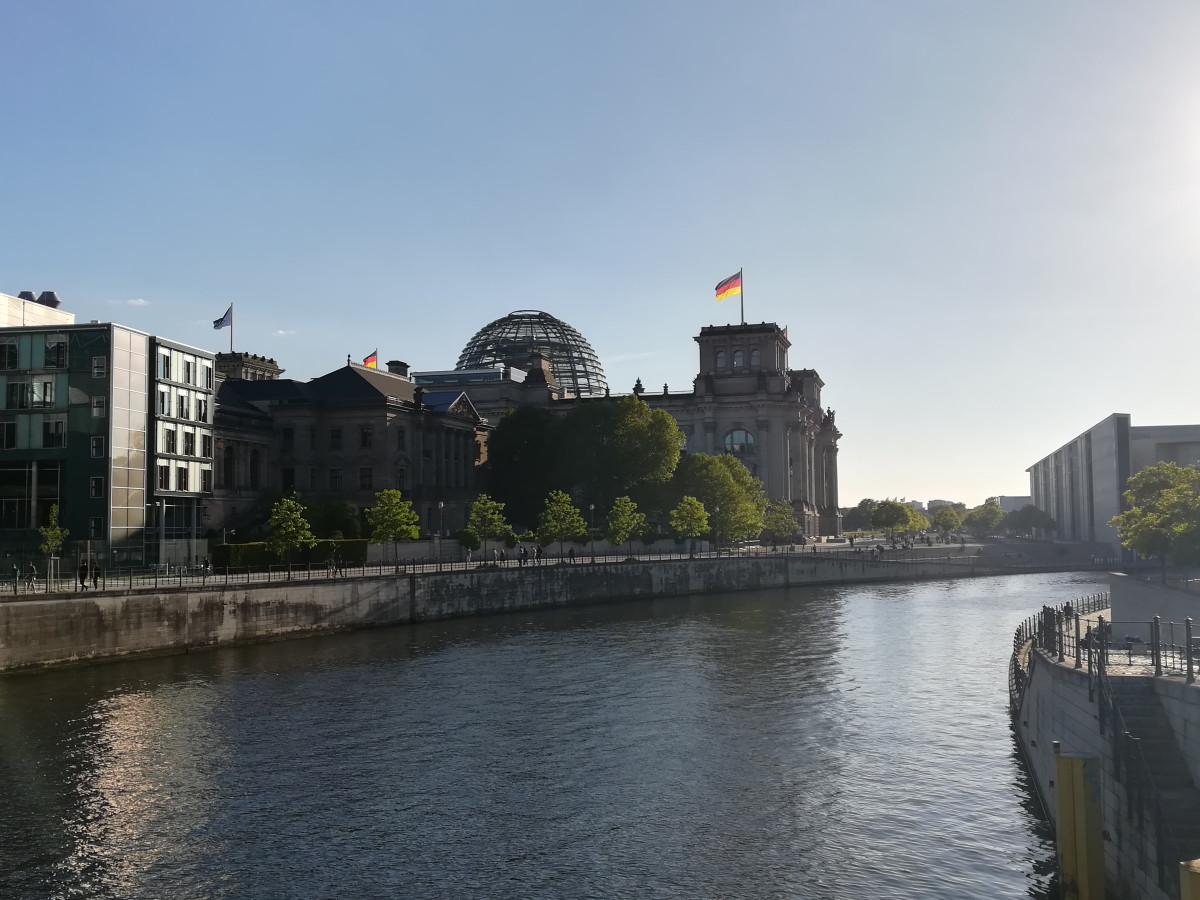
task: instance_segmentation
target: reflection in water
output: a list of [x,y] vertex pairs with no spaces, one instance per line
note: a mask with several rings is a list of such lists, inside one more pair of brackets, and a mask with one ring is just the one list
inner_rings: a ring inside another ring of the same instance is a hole
[[388,897],[1021,897],[1052,900],[1052,842],[1038,818],[1007,727],[1005,665],[1013,626],[1032,609],[1097,589],[1061,575],[872,588],[785,591],[516,614],[118,664],[0,680],[0,787],[12,801],[0,813],[0,896],[133,898]]

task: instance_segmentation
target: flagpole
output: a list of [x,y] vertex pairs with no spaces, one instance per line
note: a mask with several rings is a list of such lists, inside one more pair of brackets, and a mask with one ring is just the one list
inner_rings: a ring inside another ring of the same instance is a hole
[[739,278],[741,285],[741,291],[739,295],[740,301],[741,324],[745,326],[744,309],[744,280],[742,268],[739,268]]
[[233,339],[234,327],[233,304],[231,302],[230,311],[230,352],[232,355],[234,344]]

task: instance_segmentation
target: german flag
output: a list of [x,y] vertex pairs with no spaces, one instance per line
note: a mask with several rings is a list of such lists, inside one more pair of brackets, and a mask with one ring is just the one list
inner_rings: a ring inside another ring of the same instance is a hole
[[715,289],[716,293],[716,299],[718,302],[730,297],[742,294],[742,272],[740,269],[738,273],[718,283]]
[[378,350],[374,351],[363,360],[363,364],[365,367],[376,368],[378,367]]

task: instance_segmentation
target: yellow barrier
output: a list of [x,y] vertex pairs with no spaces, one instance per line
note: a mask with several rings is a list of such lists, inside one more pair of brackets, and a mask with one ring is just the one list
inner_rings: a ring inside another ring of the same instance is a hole
[[1180,862],[1180,900],[1200,900],[1200,860]]
[[1063,900],[1104,900],[1104,854],[1099,784],[1100,764],[1097,757],[1062,756],[1055,741],[1055,781],[1057,841]]

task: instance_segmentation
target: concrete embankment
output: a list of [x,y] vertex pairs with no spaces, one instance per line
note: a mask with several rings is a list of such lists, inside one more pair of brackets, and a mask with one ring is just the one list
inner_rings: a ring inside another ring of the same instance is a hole
[[755,556],[578,565],[550,565],[279,582],[153,590],[126,590],[0,602],[0,672],[24,671],[145,654],[178,653],[204,647],[252,643],[297,636],[519,610],[711,592],[768,589],[799,585],[932,579],[996,573],[960,564],[829,559],[795,556]]

